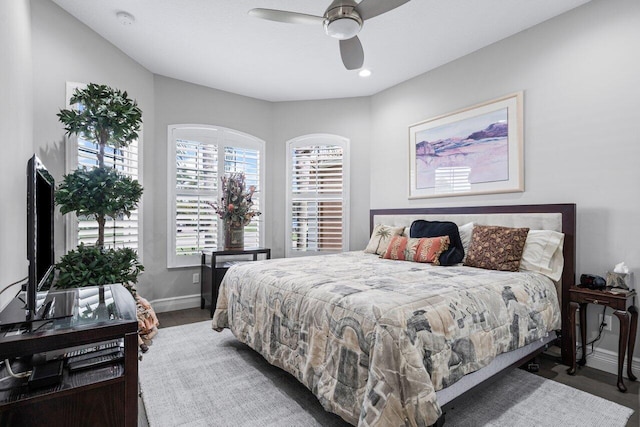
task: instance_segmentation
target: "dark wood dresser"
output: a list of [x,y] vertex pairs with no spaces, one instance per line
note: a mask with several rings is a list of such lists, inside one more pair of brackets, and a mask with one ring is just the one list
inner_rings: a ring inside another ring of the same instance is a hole
[[[0,382],[0,426],[137,426],[138,359],[136,305],[132,295],[122,285],[106,285],[55,292],[59,304],[68,303],[71,316],[2,326],[0,334],[0,357],[2,361],[1,378],[10,377]],[[36,366],[46,372],[48,366],[63,366],[61,378],[58,374],[54,383],[45,385],[29,382],[27,378],[12,378],[7,363],[14,374],[31,371]],[[84,360],[91,360],[90,366],[71,368],[80,354],[89,354]],[[105,349],[112,349],[109,356],[97,357],[99,351],[106,355]]]

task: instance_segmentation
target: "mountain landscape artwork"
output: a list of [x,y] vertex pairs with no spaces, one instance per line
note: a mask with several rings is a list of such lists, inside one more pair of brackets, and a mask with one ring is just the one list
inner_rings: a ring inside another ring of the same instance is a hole
[[498,110],[431,128],[418,131],[415,136],[415,164],[416,180],[415,184],[417,189],[433,189],[437,191],[439,186],[445,186],[449,192],[456,188],[463,190],[475,184],[509,181],[509,161],[508,108]]

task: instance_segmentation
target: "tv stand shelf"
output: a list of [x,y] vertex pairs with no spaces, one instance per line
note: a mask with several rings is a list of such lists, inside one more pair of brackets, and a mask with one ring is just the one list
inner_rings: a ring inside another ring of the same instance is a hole
[[[0,331],[0,359],[10,359],[13,372],[22,372],[31,369],[37,358],[49,360],[62,357],[67,350],[94,346],[106,342],[124,344],[124,359],[105,365],[71,373],[65,364],[61,381],[54,385],[31,389],[27,385],[27,379],[12,379],[3,381],[0,393],[0,425],[41,426],[135,426],[137,422],[138,361],[137,356],[137,323],[135,301],[127,290],[121,285],[107,285],[63,291],[74,300],[72,316],[4,326]],[[0,377],[9,376],[5,365],[0,371]]]

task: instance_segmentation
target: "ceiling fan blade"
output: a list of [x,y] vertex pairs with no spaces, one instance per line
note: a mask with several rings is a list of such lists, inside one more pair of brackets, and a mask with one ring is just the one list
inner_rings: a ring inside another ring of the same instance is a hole
[[279,10],[259,8],[254,8],[248,12],[251,16],[263,19],[279,22],[295,24],[306,24],[319,25],[323,23],[324,19],[323,17],[293,12]]
[[406,3],[411,0],[364,0],[358,4],[355,9],[364,21],[365,20],[372,18],[396,8]]
[[363,64],[364,60],[364,54],[362,46],[360,41],[357,36],[352,37],[354,38],[339,41],[340,49],[341,56],[343,63],[347,70],[353,70],[361,68]]

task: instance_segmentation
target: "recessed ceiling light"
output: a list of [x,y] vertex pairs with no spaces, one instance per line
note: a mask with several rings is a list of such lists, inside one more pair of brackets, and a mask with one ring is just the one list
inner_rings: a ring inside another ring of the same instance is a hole
[[135,18],[130,14],[127,12],[121,11],[116,13],[116,16],[118,20],[123,26],[127,26],[132,25],[135,20]]
[[371,70],[365,68],[365,69],[360,70],[358,74],[361,77],[368,77],[372,74]]

